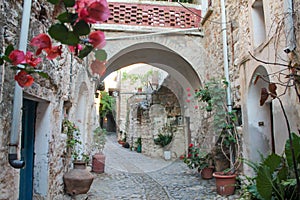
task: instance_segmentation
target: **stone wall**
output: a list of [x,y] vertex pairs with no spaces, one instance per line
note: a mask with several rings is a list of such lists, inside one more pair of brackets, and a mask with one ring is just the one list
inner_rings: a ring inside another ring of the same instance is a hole
[[[62,56],[52,61],[45,60],[38,66],[49,75],[51,79],[47,79],[34,75],[35,81],[32,86],[23,90],[23,94],[24,98],[38,102],[35,132],[35,150],[33,191],[35,199],[66,199],[71,198],[64,194],[64,189],[62,175],[71,168],[71,160],[68,156],[66,150],[66,135],[61,133],[62,121],[65,117],[74,122],[80,129],[86,152],[90,152],[91,135],[93,130],[98,126],[98,118],[94,102],[94,96],[95,80],[88,68],[89,62],[79,60],[72,56],[64,46]],[[12,117],[14,90],[14,72],[9,69],[8,65],[2,65],[0,71],[0,99],[1,103],[0,108],[1,112],[0,121],[0,163],[2,167],[0,175],[1,180],[0,185],[0,199],[17,200],[19,193],[19,184],[24,184],[19,182],[19,170],[11,167],[8,162],[8,148]],[[22,15],[22,1],[17,0],[9,1],[0,0],[0,36],[1,46],[0,53],[2,54],[8,44],[13,44],[15,48],[18,48]],[[38,1],[32,1],[32,6],[29,31],[28,40],[41,33],[46,33],[49,26],[54,20],[57,10],[46,1],[40,0]],[[29,50],[33,51],[30,46]]]
[[[271,133],[270,127],[272,127],[275,138],[275,152],[281,153],[287,138],[286,127],[283,123],[282,112],[277,100],[272,100],[272,108],[259,106],[260,90],[259,86],[254,86],[253,81],[258,69],[262,68],[266,70],[266,75],[282,70],[286,67],[272,64],[273,63],[281,63],[288,64],[289,57],[282,51],[286,47],[285,18],[288,16],[284,14],[283,1],[263,1],[266,35],[265,40],[258,46],[254,46],[254,40],[258,35],[254,34],[253,24],[256,23],[252,16],[254,9],[251,5],[256,1],[236,1],[230,0],[226,2],[226,18],[227,22],[226,29],[227,38],[229,70],[232,94],[233,106],[242,108],[242,113],[243,123],[240,129],[244,144],[243,147],[244,156],[249,157],[254,156],[255,152],[262,150],[264,154],[271,151],[271,142],[269,138],[267,144],[259,147],[255,145],[265,138],[270,137]],[[201,27],[204,32],[205,46],[209,56],[215,61],[215,68],[207,70],[207,79],[217,76],[218,77],[224,76],[223,67],[223,47],[221,23],[221,12],[220,1],[213,1],[212,9],[212,13]],[[292,112],[292,107],[299,107],[299,102],[293,89],[288,89],[288,91],[282,98],[286,110],[293,130],[299,129],[299,112]],[[295,14],[299,12],[299,3],[293,0]],[[277,76],[265,76],[272,82],[278,82]],[[285,88],[278,85],[277,94],[283,94]],[[262,115],[268,116],[267,112],[272,113],[272,120]],[[259,127],[257,121],[262,121],[266,125]],[[298,15],[294,15],[294,22],[300,19]],[[299,21],[294,26],[296,30],[299,30]],[[256,60],[250,56],[249,52],[252,54],[261,61]],[[260,136],[256,139],[252,136],[256,134]],[[287,81],[282,76],[280,81]],[[296,38],[300,34],[296,31]],[[268,83],[265,83],[266,88]]]

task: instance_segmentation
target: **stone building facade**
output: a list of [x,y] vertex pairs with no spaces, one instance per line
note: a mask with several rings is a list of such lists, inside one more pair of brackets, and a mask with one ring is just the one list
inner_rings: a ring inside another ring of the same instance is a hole
[[[268,83],[264,81],[260,81],[254,85],[254,81],[257,74],[265,76],[266,80],[270,82],[277,83],[277,94],[285,94],[281,97],[293,132],[299,133],[299,94],[297,97],[294,86],[290,88],[283,86],[289,80],[282,74],[288,74],[290,73],[286,66],[289,62],[294,63],[298,63],[299,47],[299,29],[299,2],[293,1],[246,0],[244,1],[225,1],[226,19],[226,30],[227,40],[226,47],[228,54],[229,71],[232,91],[233,106],[241,107],[243,123],[242,127],[243,149],[243,153],[245,157],[255,161],[259,160],[259,152],[265,155],[271,152],[281,153],[284,148],[284,144],[288,136],[287,129],[278,100],[268,100],[268,103],[263,106],[259,105],[260,93],[261,87],[268,87]],[[222,29],[221,10],[221,1],[213,1],[210,6],[202,23],[202,29],[206,38],[206,42],[205,46],[208,53],[215,60],[216,66],[222,66],[223,56],[220,52],[224,45],[221,34]],[[289,53],[284,51],[287,48],[293,52]]]
[[[2,169],[0,175],[1,180],[0,187],[0,199],[26,199],[32,197],[35,199],[64,199],[63,174],[71,168],[71,160],[67,151],[66,142],[67,136],[62,131],[62,121],[66,118],[75,123],[81,133],[81,138],[84,151],[91,155],[90,149],[91,135],[93,131],[99,125],[98,115],[94,101],[94,92],[97,81],[96,77],[93,77],[88,67],[90,60],[81,60],[77,59],[66,50],[68,49],[63,49],[63,54],[60,58],[50,61],[44,60],[40,69],[49,74],[50,79],[46,79],[36,75],[34,84],[28,88],[21,89],[22,98],[20,103],[22,110],[14,110],[17,112],[26,113],[25,108],[28,102],[35,105],[32,109],[36,110],[33,114],[34,124],[30,127],[33,134],[28,137],[33,139],[31,147],[26,145],[27,141],[24,141],[24,133],[19,132],[18,160],[25,160],[26,169],[32,172],[32,174],[23,172],[19,169],[14,169],[8,162],[11,149],[11,142],[13,123],[13,102],[17,102],[16,97],[14,75],[14,71],[9,68],[8,64],[1,65],[1,83],[0,96],[1,100],[0,141],[0,157]],[[1,54],[4,53],[6,47],[11,44],[17,49],[19,48],[21,25],[23,20],[22,13],[24,9],[22,3],[27,1],[13,0],[15,1],[0,1],[1,16],[0,25]],[[28,34],[28,42],[33,37],[41,33],[47,33],[48,26],[54,22],[55,8],[46,1],[30,1],[32,5],[27,4],[24,6],[31,8],[29,29]],[[16,119],[16,124],[24,129],[22,125],[22,119]],[[33,160],[26,157],[30,155],[33,155]],[[30,196],[23,197],[24,193]],[[26,155],[22,152],[27,152]]]

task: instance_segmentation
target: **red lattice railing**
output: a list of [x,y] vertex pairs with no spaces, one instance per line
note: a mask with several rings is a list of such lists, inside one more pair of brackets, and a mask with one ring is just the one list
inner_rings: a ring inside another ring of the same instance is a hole
[[[193,8],[188,8],[192,11],[190,11],[180,6],[172,6],[145,4],[124,3],[114,2],[109,2],[109,8],[111,12],[111,17],[105,22],[108,24],[121,24],[126,25],[149,26],[160,27],[183,28],[191,28],[198,27],[200,22],[201,11],[197,9]],[[197,14],[193,14],[193,12]]]

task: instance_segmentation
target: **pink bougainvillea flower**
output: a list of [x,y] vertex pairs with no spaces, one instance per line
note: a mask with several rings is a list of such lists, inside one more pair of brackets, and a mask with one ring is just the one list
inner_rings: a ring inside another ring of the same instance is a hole
[[191,89],[190,88],[186,88],[186,89],[189,93]]
[[46,34],[40,34],[38,35],[31,40],[30,45],[33,46],[38,47],[37,52],[36,50],[36,55],[39,55],[41,53],[43,49],[51,49],[52,45],[50,37]]
[[22,70],[15,75],[15,79],[21,87],[27,87],[31,86],[34,81],[34,78],[30,75],[24,70]]
[[189,98],[191,95],[191,93],[188,93]]
[[26,54],[26,63],[31,66],[34,67],[41,62],[42,59],[41,58],[37,58],[33,56],[33,53],[28,51]]
[[12,64],[15,65],[22,64],[26,63],[25,56],[24,52],[19,50],[13,50],[9,55],[9,59],[10,59]]
[[190,103],[191,100],[190,99],[186,99],[186,102],[189,103]]
[[76,53],[81,50],[83,49],[82,45],[78,44],[75,46],[68,46],[70,51],[70,52],[74,53],[75,52]]
[[47,54],[47,58],[51,60],[57,57],[57,56],[61,56],[62,52],[62,45],[58,45],[60,46],[56,46],[48,49],[45,49],[45,51]]
[[92,32],[89,36],[89,40],[88,41],[92,44],[94,48],[96,48],[100,49],[104,47],[106,43],[105,36],[103,32],[101,31],[96,31]]
[[110,12],[108,8],[108,5],[106,0],[77,0],[75,6],[75,10],[78,14],[79,20],[81,19],[87,22],[88,23],[92,23],[103,22],[109,18]]
[[199,108],[196,104],[194,108],[197,109]]
[[93,74],[99,74],[101,76],[105,73],[106,69],[106,65],[105,67],[106,62],[104,61],[94,60],[91,65],[91,69]]
[[100,0],[92,3],[88,6],[87,10],[89,14],[89,18],[92,20],[95,20],[95,22],[103,22],[109,18],[110,12],[108,8],[108,5],[106,0]]

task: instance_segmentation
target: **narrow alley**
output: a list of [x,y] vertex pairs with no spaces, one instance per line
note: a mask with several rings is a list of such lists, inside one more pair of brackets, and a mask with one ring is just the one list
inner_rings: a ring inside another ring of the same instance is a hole
[[154,159],[143,155],[125,148],[118,144],[115,134],[111,134],[107,136],[107,141],[104,152],[106,156],[105,174],[94,174],[95,178],[90,190],[88,193],[88,199],[97,200],[107,200],[124,199],[136,200],[140,199],[151,200],[161,200],[176,199],[180,200],[211,199],[237,199],[234,195],[229,198],[218,196],[215,190],[215,179],[203,180],[199,174],[195,174],[195,171],[191,170],[180,160],[174,161],[166,161],[163,159]]

